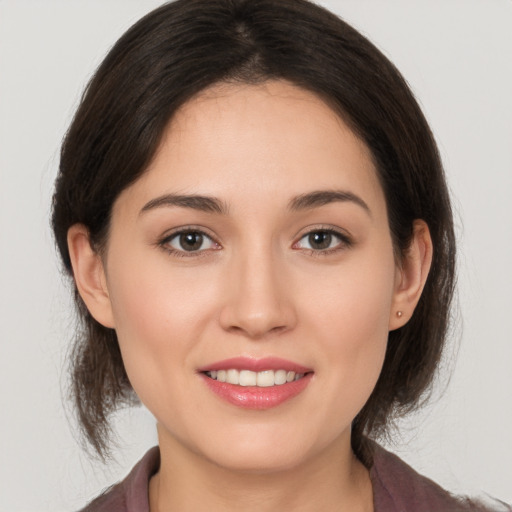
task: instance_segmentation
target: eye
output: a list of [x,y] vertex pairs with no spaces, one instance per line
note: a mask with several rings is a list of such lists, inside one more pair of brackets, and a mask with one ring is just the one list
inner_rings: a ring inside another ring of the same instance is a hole
[[303,249],[318,252],[330,252],[350,246],[351,242],[347,236],[330,229],[318,229],[310,232],[304,235],[294,246],[294,248]]
[[213,249],[218,249],[219,245],[209,236],[198,230],[183,230],[165,238],[161,243],[162,246],[172,253],[179,254],[184,256],[188,253],[196,253]]

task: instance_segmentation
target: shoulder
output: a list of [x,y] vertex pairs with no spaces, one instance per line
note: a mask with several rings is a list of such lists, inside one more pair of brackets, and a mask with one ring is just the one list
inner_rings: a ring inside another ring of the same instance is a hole
[[480,502],[464,497],[458,497],[445,490],[433,481],[419,474],[398,457],[375,444],[373,454],[373,464],[370,471],[374,494],[375,512],[429,512],[433,511],[446,512],[510,512],[512,508],[504,503],[496,501],[491,505],[485,505]]
[[121,482],[106,489],[98,496],[84,507],[80,512],[128,512],[123,482]]
[[134,467],[124,480],[107,489],[79,512],[149,512],[149,501],[148,497],[149,481],[152,475],[157,472],[160,461],[160,455],[158,447],[152,447]]

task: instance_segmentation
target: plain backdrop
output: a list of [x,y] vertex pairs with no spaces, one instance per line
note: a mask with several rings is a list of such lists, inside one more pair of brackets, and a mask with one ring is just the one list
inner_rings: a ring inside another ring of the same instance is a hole
[[[510,324],[512,312],[512,2],[508,0],[334,0],[322,2],[357,27],[384,51],[404,74],[421,103],[438,141],[453,195],[459,244],[459,287],[456,332],[449,348],[433,404],[404,423],[391,448],[420,471],[452,490],[490,494],[512,503],[512,338]],[[66,398],[65,357],[74,324],[68,286],[59,269],[48,222],[52,185],[58,165],[60,143],[88,78],[114,41],[138,18],[161,3],[157,0],[0,0],[0,387],[0,511],[62,511],[77,509],[107,485],[119,480],[156,439],[153,419],[142,407],[118,415],[119,443],[115,461],[105,467],[89,459],[79,446]]]

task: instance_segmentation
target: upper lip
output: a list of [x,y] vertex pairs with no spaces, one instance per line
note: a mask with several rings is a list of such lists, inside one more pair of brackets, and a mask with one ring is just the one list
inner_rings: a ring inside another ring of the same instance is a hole
[[200,368],[197,370],[200,372],[235,369],[242,370],[249,370],[255,372],[259,372],[267,370],[280,370],[293,371],[296,373],[307,373],[312,371],[312,369],[296,363],[292,361],[276,357],[267,357],[258,359],[240,356],[211,363]]

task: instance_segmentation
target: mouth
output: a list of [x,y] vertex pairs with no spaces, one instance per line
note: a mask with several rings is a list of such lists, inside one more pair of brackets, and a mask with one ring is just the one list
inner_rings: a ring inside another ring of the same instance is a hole
[[268,387],[279,386],[296,381],[301,379],[310,372],[300,373],[290,370],[281,369],[275,370],[265,370],[257,372],[249,370],[232,368],[225,370],[213,370],[204,372],[205,375],[211,379],[216,381],[244,387],[253,386],[263,388]]
[[312,380],[313,370],[289,361],[278,358],[255,359],[242,357],[217,362],[198,370],[208,388],[212,392],[224,401],[241,408],[261,410],[276,407],[301,394]]

